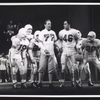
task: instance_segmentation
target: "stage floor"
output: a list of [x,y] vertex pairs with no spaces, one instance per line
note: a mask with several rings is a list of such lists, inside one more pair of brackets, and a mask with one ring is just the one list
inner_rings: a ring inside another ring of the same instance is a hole
[[[62,95],[100,95],[100,85],[99,81],[98,83],[93,82],[94,84],[94,86],[93,87],[89,87],[87,84],[87,82],[83,82],[83,87],[80,89],[79,89],[75,87],[71,87],[71,83],[69,81],[64,83],[66,84],[64,89],[59,88],[59,82],[55,81],[53,82],[55,87],[53,88],[55,89],[51,89],[47,86],[49,86],[48,83],[48,81],[44,81],[43,84],[43,88],[39,89],[41,90],[35,89],[21,89],[20,86],[20,82],[18,82],[18,89],[14,89],[13,90],[11,81],[10,83],[0,83],[0,95],[59,95],[57,96]],[[30,85],[29,81],[27,84]]]

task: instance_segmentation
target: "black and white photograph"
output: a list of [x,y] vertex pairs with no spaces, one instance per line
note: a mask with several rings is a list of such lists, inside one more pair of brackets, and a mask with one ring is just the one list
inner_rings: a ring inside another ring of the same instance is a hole
[[83,96],[100,96],[100,3],[0,3],[0,95],[9,95],[19,96],[23,95],[24,97],[29,96],[37,97],[41,95],[42,96],[49,96],[53,97],[54,96],[58,97],[63,96],[61,97]]

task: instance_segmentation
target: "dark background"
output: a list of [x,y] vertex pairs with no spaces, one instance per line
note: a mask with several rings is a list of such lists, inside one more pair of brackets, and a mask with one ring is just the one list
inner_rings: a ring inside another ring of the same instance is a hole
[[[3,36],[3,31],[6,30],[6,27],[10,20],[14,20],[12,21],[16,24],[21,23],[22,27],[26,24],[29,23],[33,25],[33,33],[37,30],[41,30],[45,27],[43,25],[45,20],[48,19],[50,19],[52,22],[52,28],[57,34],[58,36],[58,32],[63,28],[63,21],[66,20],[71,24],[71,27],[80,30],[82,33],[83,37],[86,37],[88,32],[91,30],[95,31],[97,34],[97,38],[100,38],[99,34],[100,30],[99,25],[100,27],[100,19],[99,21],[100,15],[100,6],[88,5],[58,5],[60,6],[54,5],[45,5],[39,6],[41,5],[34,5],[30,6],[26,5],[28,6],[0,6],[0,37],[4,37]],[[8,50],[9,47],[5,48],[4,46],[4,50]],[[1,38],[0,40],[4,40],[5,39]],[[1,44],[2,46],[2,43]]]
[[[98,5],[58,5],[45,5],[39,6],[41,5],[34,5],[30,6],[26,5],[28,6],[0,6],[0,48],[0,52],[4,52],[8,51],[11,46],[11,41],[7,41],[8,36],[2,33],[6,30],[6,27],[8,24],[10,20],[14,20],[12,21],[16,24],[21,23],[21,27],[25,26],[24,25],[29,23],[33,25],[33,33],[37,30],[41,30],[45,27],[43,25],[45,20],[48,19],[50,19],[52,22],[52,28],[56,33],[58,36],[58,32],[63,28],[63,21],[66,20],[67,20],[70,25],[71,23],[71,27],[76,29],[80,30],[84,38],[85,37],[86,37],[88,32],[92,30],[96,32],[97,36],[97,38],[100,38],[99,31],[100,33],[100,6]],[[91,68],[92,76],[92,80],[97,81],[99,80],[99,78],[98,70],[92,66]],[[85,76],[83,72],[83,79],[85,79]],[[95,74],[94,72],[95,70]]]

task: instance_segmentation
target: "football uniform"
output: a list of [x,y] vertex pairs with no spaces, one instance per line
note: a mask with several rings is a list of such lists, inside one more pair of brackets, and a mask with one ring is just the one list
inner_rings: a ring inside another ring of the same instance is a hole
[[[28,53],[30,54],[29,55],[31,59],[34,58],[35,64],[34,65],[36,66],[32,66],[31,70],[33,74],[37,72],[38,71],[34,69],[37,69],[37,62],[40,61],[36,58],[39,56],[37,52],[36,51],[36,49],[37,51],[39,47],[37,47],[36,43],[37,45],[37,43],[34,37],[30,42],[29,47],[29,52],[30,52],[30,51],[31,49],[31,53]],[[35,51],[36,53],[35,55]],[[31,63],[32,65],[32,62]]]
[[[33,53],[34,57],[37,62],[39,62],[40,58],[40,50],[39,43],[37,42],[35,42],[35,45],[33,49],[34,52]],[[40,30],[38,33],[37,30],[34,34],[34,38],[37,39],[39,39]]]
[[[84,69],[85,70],[85,73],[89,74],[92,73],[90,72],[89,63],[88,62],[87,63],[85,63],[83,61],[85,58],[83,57],[84,51],[83,52],[81,47],[82,47],[82,41],[86,40],[86,38],[81,38],[81,39],[78,39],[78,41],[76,46],[76,49],[77,49],[77,54],[76,54],[77,56],[75,57],[76,60],[79,61],[80,63],[79,63],[79,70],[80,70],[80,72]],[[90,73],[89,73],[90,72]]]
[[62,39],[63,39],[62,43],[62,47],[63,51],[61,57],[61,64],[63,65],[62,72],[64,72],[66,68],[66,63],[70,71],[71,71],[75,70],[73,69],[77,67],[77,63],[75,59],[76,49],[75,51],[76,40],[78,37],[77,38],[77,33],[78,31],[74,29],[71,29],[68,31],[64,29],[62,31],[63,34]]
[[100,40],[96,39],[95,38],[93,42],[89,42],[88,39],[86,39],[82,41],[82,49],[84,49],[84,57],[83,55],[85,64],[86,62],[90,62],[94,64],[94,66],[96,66],[99,70],[100,68],[100,61],[99,61],[97,56],[98,50],[100,47]]
[[21,43],[20,43],[22,47],[21,48],[21,54],[23,62],[24,67],[24,71],[26,74],[27,70],[28,61],[27,58],[27,51],[29,44],[29,42],[27,38],[23,39],[22,39]]
[[28,39],[24,38],[26,39],[22,39],[21,44],[20,42],[21,46],[21,53],[23,54],[22,57],[25,58],[26,58],[27,48],[28,50],[29,43]]
[[86,39],[87,38],[82,38],[77,40],[76,48],[77,54],[75,55],[75,59],[78,61],[82,61],[83,59],[83,52],[81,47],[82,45],[82,41]]
[[[27,68],[30,69],[31,69],[31,62],[28,52],[27,53],[27,61],[28,65]],[[29,35],[27,35],[26,37],[28,40],[30,44],[30,41],[35,37],[31,34]]]
[[12,40],[12,46],[10,50],[10,57],[11,65],[13,68],[12,69],[12,73],[14,74],[18,73],[17,72],[19,68],[20,74],[24,74],[25,73],[24,68],[23,62],[22,59],[21,53],[23,46],[21,43],[21,41],[17,38],[16,38]]
[[[56,51],[55,50],[55,54],[57,58],[58,64],[61,70],[61,53],[63,52],[59,51],[58,52]],[[62,41],[58,40],[57,39],[56,44],[60,49],[62,49]]]
[[48,73],[50,73],[54,72],[54,67],[55,63],[54,65],[55,61],[54,48],[54,41],[58,40],[57,39],[55,32],[51,30],[49,32],[47,29],[43,29],[45,30],[42,30],[39,36],[39,40],[41,40],[45,48],[49,51],[50,55],[48,56],[47,56],[42,48],[41,49],[40,61],[39,66],[39,70],[37,71],[42,72],[44,72],[46,69],[47,63],[48,65]]
[[[58,33],[58,36],[61,41],[63,38],[63,34],[64,34],[66,30],[64,29],[62,30]],[[72,27],[71,30],[74,30]]]

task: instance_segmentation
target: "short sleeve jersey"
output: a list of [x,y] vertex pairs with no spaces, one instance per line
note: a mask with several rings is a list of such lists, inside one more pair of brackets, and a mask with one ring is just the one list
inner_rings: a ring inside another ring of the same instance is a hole
[[[56,33],[52,30],[48,31],[49,30],[46,29],[42,30],[39,36],[39,38],[43,43],[44,47],[50,52],[50,55],[54,54],[54,41],[58,40],[57,39]],[[41,48],[41,52],[44,54],[45,54],[43,50]]]
[[26,53],[29,45],[29,40],[25,38],[24,40],[23,38],[21,42],[20,45],[21,43],[20,47],[21,53],[24,55],[21,55],[25,58],[26,57]]
[[61,32],[63,33],[62,40],[63,38],[62,46],[63,44],[62,48],[63,46],[63,52],[66,52],[66,49],[74,50],[75,49],[76,41],[76,36],[78,39],[77,32],[79,32],[75,29],[71,29],[67,31],[68,30],[63,29]]
[[18,38],[14,38],[12,41],[12,47],[14,47],[14,53],[16,54],[20,54],[21,52],[20,48],[21,44],[21,42]]
[[12,57],[16,58],[17,56],[17,58],[21,56],[21,54],[24,50],[25,53],[29,44],[29,41],[27,39],[23,40],[18,40],[20,39],[16,38],[12,40],[12,45],[13,49],[11,50],[12,52],[11,51],[12,55],[11,53]]
[[88,41],[88,39],[86,39],[82,41],[82,48],[84,48],[85,53],[85,57],[86,55],[90,55],[91,57],[94,56],[92,57],[96,56],[96,50],[100,48],[100,40],[98,39],[96,39],[92,42]]
[[[39,43],[34,41],[34,38],[33,41],[35,43],[35,47],[34,45],[33,51],[40,51],[39,44]],[[35,39],[39,39],[39,36],[40,32],[36,32],[35,31],[34,36]]]

